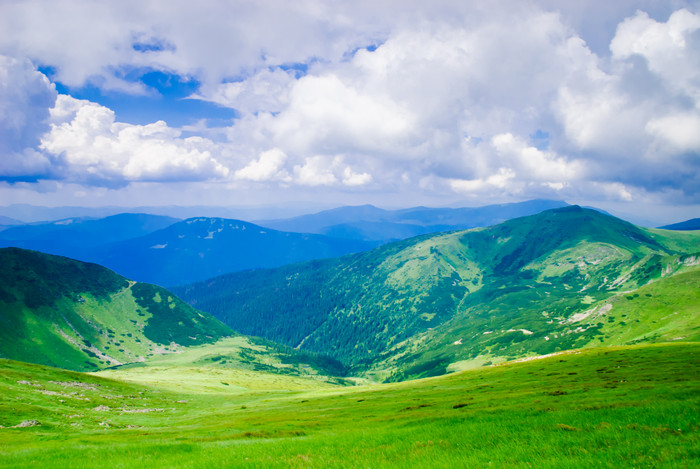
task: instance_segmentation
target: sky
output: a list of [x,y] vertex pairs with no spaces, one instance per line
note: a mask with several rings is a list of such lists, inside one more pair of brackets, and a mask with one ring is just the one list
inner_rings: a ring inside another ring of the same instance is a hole
[[321,206],[368,204],[389,208],[415,206],[477,206],[542,198],[562,200],[665,223],[700,217],[700,2],[676,0],[387,1],[253,0],[157,1],[3,0],[0,4],[0,205],[16,204],[101,206],[188,205],[241,206],[297,204]]

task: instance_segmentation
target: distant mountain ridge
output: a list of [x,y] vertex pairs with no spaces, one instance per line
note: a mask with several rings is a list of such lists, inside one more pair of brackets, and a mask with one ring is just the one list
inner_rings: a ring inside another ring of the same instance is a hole
[[0,247],[18,247],[26,249],[32,249],[51,254],[68,256],[74,258],[82,258],[87,255],[85,260],[89,260],[86,250],[99,246],[145,235],[154,231],[162,229],[180,220],[175,218],[139,213],[124,213],[99,219],[87,218],[70,218],[48,222],[26,224],[12,227],[0,232]]
[[493,225],[509,219],[534,214],[550,209],[568,206],[567,202],[550,200],[533,200],[525,202],[485,206],[481,207],[445,208],[416,207],[397,210],[384,210],[371,205],[347,206],[287,219],[257,221],[261,225],[287,231],[325,234],[333,236],[354,239],[385,241],[403,239],[419,235],[443,231],[472,228]]
[[335,257],[372,248],[377,243],[340,239],[319,235],[282,232],[239,220],[216,218],[197,217],[182,221],[143,236],[100,247],[90,252],[90,260],[105,266],[131,279],[169,286],[183,284],[201,280],[225,273],[250,269],[272,267],[313,259]]
[[188,283],[229,272],[255,268],[270,267],[312,259],[338,256],[375,247],[379,243],[335,238],[321,235],[288,233],[261,227],[245,221],[219,218],[196,217],[184,221],[162,216],[143,214],[121,214],[99,219],[73,218],[46,223],[25,224],[0,231],[0,247],[19,247],[103,265],[131,279],[167,286]]
[[[276,269],[230,274],[173,290],[189,303],[212,314],[242,333],[261,336],[295,347],[329,355],[355,367],[356,372],[375,374],[380,379],[396,380],[439,374],[465,366],[617,341],[634,324],[634,334],[626,341],[664,341],[678,336],[700,338],[694,327],[700,326],[699,234],[644,229],[597,211],[571,206],[509,221],[491,227],[421,236],[341,258],[302,263]],[[642,312],[612,301],[618,295],[641,289],[626,302],[655,305],[647,310],[652,317],[642,322]]]
[[684,231],[695,230],[700,230],[700,218],[694,218],[681,222],[660,227],[661,229],[674,230]]

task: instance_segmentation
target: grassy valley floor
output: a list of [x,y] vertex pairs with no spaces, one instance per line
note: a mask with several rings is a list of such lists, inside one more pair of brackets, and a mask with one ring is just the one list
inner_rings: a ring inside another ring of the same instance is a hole
[[[387,385],[344,387],[309,379],[305,388],[299,385],[305,378],[272,381],[260,374],[263,386],[255,385],[255,375],[244,369],[245,379],[236,382],[236,370],[227,370],[229,386],[198,386],[184,374],[181,389],[172,382],[153,384],[139,367],[129,382],[5,360],[0,361],[0,466],[7,467],[373,467],[689,467],[700,466],[700,343],[680,343],[629,347],[611,347],[564,353],[546,358],[479,369],[441,377]],[[128,379],[129,369],[120,371],[120,378]],[[202,368],[204,374],[220,369]]]

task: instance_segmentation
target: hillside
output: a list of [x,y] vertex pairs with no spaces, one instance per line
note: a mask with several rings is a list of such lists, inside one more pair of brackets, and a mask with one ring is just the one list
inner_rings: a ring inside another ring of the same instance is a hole
[[524,202],[479,207],[445,208],[417,207],[397,210],[385,210],[370,205],[341,207],[312,214],[285,219],[259,221],[259,224],[267,227],[294,232],[315,233],[344,238],[387,242],[435,232],[489,226],[514,218],[538,213],[550,209],[566,206],[566,201],[533,200]]
[[[655,281],[697,269],[700,234],[643,229],[599,212],[572,206],[510,221],[488,228],[423,236],[391,244],[364,253],[279,268],[226,275],[174,290],[178,295],[196,307],[209,312],[242,333],[261,336],[298,348],[327,354],[379,380],[397,380],[438,374],[486,363],[617,341],[624,324],[640,321],[640,328],[650,332],[656,328],[642,319],[636,309],[623,316],[615,314],[619,305],[604,302]],[[686,276],[687,288],[671,280],[659,284],[658,296],[673,300],[667,308],[684,308],[688,316],[667,331],[672,336],[645,334],[640,330],[633,340],[654,341],[684,336],[698,324],[697,274]],[[675,297],[675,288],[685,288],[690,296]],[[660,308],[658,320],[665,314]]]
[[376,243],[339,239],[318,235],[281,232],[265,228],[239,220],[198,217],[179,222],[144,236],[105,246],[91,252],[91,261],[101,264],[131,279],[167,286],[177,285],[201,280],[225,273],[255,268],[272,267],[312,259],[333,257],[373,248]]
[[149,355],[176,350],[183,346],[209,343],[234,333],[230,329],[208,314],[195,310],[161,287],[130,281],[101,266],[17,248],[0,248],[0,337],[0,357],[60,367],[75,370],[93,370],[119,364],[143,360]]
[[279,377],[220,374],[217,388],[200,382],[200,375],[192,372],[182,384],[143,382],[137,374],[129,382],[0,359],[0,467],[88,468],[93,467],[258,467],[262,468],[317,467],[329,468],[404,467],[512,467],[516,468],[697,467],[700,462],[699,345],[675,343],[665,345],[600,348],[397,384],[339,388],[312,381],[283,379]]

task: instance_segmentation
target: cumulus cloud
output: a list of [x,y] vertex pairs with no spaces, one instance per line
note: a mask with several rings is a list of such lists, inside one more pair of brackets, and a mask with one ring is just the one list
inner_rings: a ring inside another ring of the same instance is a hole
[[[144,85],[127,78],[135,70],[160,70],[192,78],[202,85],[192,97],[238,109],[240,116],[225,132],[226,141],[182,136],[203,133],[193,127],[182,133],[160,122],[142,126],[117,122],[111,110],[93,103],[61,98],[52,111],[52,126],[40,145],[26,145],[12,150],[25,165],[78,181],[153,181],[225,179],[244,187],[336,189],[341,192],[418,192],[440,196],[536,196],[579,197],[587,192],[618,200],[636,199],[641,194],[672,194],[679,199],[699,200],[700,102],[700,16],[696,5],[682,0],[667,2],[621,0],[610,6],[599,0],[581,3],[540,0],[518,3],[502,1],[398,1],[346,3],[276,1],[192,4],[176,1],[161,9],[155,0],[135,9],[136,0],[100,3],[73,1],[65,8],[39,0],[2,5],[0,50],[28,56],[55,69],[55,79],[71,86],[92,85],[142,94]],[[109,24],[98,26],[85,18],[111,17]]]
[[103,106],[83,100],[78,100],[66,95],[59,95],[55,106],[51,111],[51,130],[42,138],[41,149],[54,156],[64,172],[64,178],[71,180],[81,180],[97,184],[123,184],[133,181],[203,180],[221,178],[228,175],[229,170],[211,155],[212,143],[200,137],[180,138],[180,132],[169,127],[162,121],[146,125],[132,125],[115,121],[114,112]]
[[47,174],[51,168],[49,159],[36,150],[41,137],[49,128],[49,108],[53,106],[57,95],[54,87],[42,73],[38,72],[32,63],[26,59],[19,59],[0,55],[0,178],[13,179],[35,178]]
[[281,168],[288,156],[279,149],[275,148],[261,153],[259,159],[251,161],[247,166],[235,172],[235,178],[240,179],[244,179],[254,181],[260,181],[281,180],[285,181],[289,180],[289,174]]
[[667,22],[658,22],[650,18],[646,12],[639,11],[632,17],[624,20],[618,27],[610,46],[614,58],[625,59],[638,55],[644,58],[650,70],[661,77],[665,83],[679,93],[688,94],[695,100],[696,106],[700,106],[700,57],[697,52],[700,42],[700,15],[696,15],[685,9],[681,9],[671,14]]

